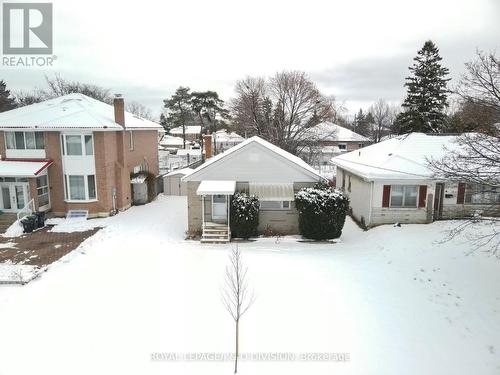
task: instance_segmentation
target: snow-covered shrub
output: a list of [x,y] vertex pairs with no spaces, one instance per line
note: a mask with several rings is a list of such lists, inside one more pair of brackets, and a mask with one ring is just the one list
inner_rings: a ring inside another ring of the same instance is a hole
[[341,191],[335,189],[324,184],[319,184],[312,188],[302,188],[295,196],[296,207],[299,212],[299,228],[300,232],[304,237],[317,240],[330,239],[340,237],[349,208],[349,198]]
[[232,236],[240,238],[248,238],[257,234],[257,230],[259,217],[259,200],[253,195],[249,195],[245,193],[240,193],[236,192],[232,197],[230,209],[230,224]]

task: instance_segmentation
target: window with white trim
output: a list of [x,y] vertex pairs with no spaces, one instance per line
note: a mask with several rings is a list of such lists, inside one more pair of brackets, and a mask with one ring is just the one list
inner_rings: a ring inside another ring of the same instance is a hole
[[64,175],[66,199],[72,201],[87,201],[96,199],[96,190],[95,175]]
[[465,204],[491,204],[500,203],[500,189],[479,184],[467,184],[465,194]]
[[290,209],[290,201],[260,201],[260,209],[263,210],[286,210]]
[[62,137],[62,151],[63,155],[72,156],[88,156],[93,155],[93,135],[68,134],[64,134]]
[[414,185],[392,185],[391,188],[390,207],[417,207],[418,190],[418,186]]
[[47,175],[43,175],[36,178],[36,180],[38,203],[39,207],[47,206],[49,203],[49,194],[48,177]]
[[6,146],[7,149],[20,150],[42,150],[45,148],[44,143],[44,132],[9,132],[5,132]]
[[339,151],[340,150],[347,150],[347,144],[338,144]]

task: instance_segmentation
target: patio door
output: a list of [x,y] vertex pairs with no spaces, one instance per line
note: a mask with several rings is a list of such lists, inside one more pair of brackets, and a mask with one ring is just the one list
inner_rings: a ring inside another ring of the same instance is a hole
[[214,220],[220,221],[222,220],[226,221],[227,219],[227,196],[225,195],[213,195],[212,198],[212,220],[216,221]]
[[0,209],[6,212],[17,212],[22,209],[26,206],[30,199],[29,192],[29,185],[25,183],[1,183],[0,187],[1,193],[1,205]]

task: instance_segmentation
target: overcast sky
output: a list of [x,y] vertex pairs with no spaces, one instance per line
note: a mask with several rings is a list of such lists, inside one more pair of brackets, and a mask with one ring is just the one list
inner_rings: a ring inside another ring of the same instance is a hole
[[453,79],[463,72],[465,62],[472,59],[476,49],[500,51],[500,0],[413,0],[320,1],[316,0],[289,1],[255,0],[250,1],[224,0],[129,1],[121,0],[54,0],[54,54],[58,56],[53,68],[1,68],[0,79],[4,79],[12,91],[44,86],[44,74],[60,73],[65,78],[87,82],[110,88],[112,93],[122,93],[126,100],[140,101],[158,114],[164,98],[170,96],[179,85],[188,86],[195,90],[215,90],[226,100],[232,96],[235,81],[246,76],[268,76],[280,70],[302,70],[307,72],[324,94],[333,95],[353,113],[360,107],[366,108],[379,97],[399,103],[404,93],[403,84],[413,57],[427,39],[432,39],[440,49],[444,64],[451,70]]

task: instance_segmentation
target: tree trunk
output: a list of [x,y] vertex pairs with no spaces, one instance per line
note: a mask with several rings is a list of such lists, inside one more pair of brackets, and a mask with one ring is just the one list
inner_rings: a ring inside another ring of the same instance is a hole
[[235,365],[234,372],[236,375],[237,371],[238,362],[239,350],[239,320],[237,320],[235,324],[236,324],[235,337]]

